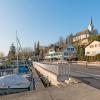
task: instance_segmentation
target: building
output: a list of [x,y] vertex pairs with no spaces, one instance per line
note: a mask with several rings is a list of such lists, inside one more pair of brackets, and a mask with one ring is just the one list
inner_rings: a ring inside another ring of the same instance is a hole
[[94,56],[100,54],[100,41],[94,41],[92,42],[85,47],[85,56]]
[[[45,57],[46,60],[62,60],[75,59],[76,57],[76,51],[75,47],[71,44],[68,44],[65,48],[65,44],[64,46],[60,46],[59,49],[59,51],[55,51],[55,49],[53,48],[49,49],[48,53]],[[64,47],[64,48],[63,49],[63,47]]]
[[62,57],[62,52],[57,52],[53,49],[49,49],[48,53],[45,57],[46,60],[60,60],[64,57]]
[[83,44],[87,44],[88,42],[88,38],[89,36],[97,33],[97,31],[94,27],[92,20],[92,17],[91,19],[87,29],[83,30],[83,31],[76,33],[76,34],[73,38],[73,42],[83,41],[82,45]]
[[72,44],[68,44],[67,46],[63,51],[63,59],[66,60],[75,60],[77,56],[77,53],[75,48]]

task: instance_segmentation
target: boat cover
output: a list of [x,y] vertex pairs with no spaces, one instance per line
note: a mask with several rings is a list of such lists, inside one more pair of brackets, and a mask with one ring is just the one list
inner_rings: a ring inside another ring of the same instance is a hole
[[30,84],[29,80],[22,76],[23,75],[11,74],[13,75],[8,75],[0,77],[0,88],[28,88]]

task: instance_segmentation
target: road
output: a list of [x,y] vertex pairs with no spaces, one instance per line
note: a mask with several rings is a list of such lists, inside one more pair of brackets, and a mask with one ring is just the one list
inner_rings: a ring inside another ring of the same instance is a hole
[[94,66],[90,66],[90,65],[86,67],[85,65],[73,64],[69,65],[71,66],[71,71],[74,72],[86,75],[86,76],[90,76],[100,79],[100,67]]
[[[98,89],[100,89],[100,67],[98,66],[92,66],[94,65],[90,66],[92,65],[87,66],[87,69],[85,65],[74,64],[70,64],[70,76],[74,77],[89,85],[94,87]],[[64,66],[68,67],[68,63],[67,66],[65,63]]]

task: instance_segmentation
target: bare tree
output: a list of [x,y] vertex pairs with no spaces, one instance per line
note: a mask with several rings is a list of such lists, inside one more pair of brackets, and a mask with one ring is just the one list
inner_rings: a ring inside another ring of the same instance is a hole
[[57,41],[58,45],[59,45],[63,44],[65,41],[65,39],[61,36],[60,35],[58,42]]

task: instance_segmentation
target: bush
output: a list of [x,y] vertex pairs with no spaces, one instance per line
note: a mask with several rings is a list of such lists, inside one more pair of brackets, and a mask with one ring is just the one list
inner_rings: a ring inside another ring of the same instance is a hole
[[6,62],[6,65],[11,65],[12,64],[12,60],[10,59],[9,58]]
[[100,54],[99,54],[95,56],[85,56],[85,60],[91,62],[96,61],[100,61]]

